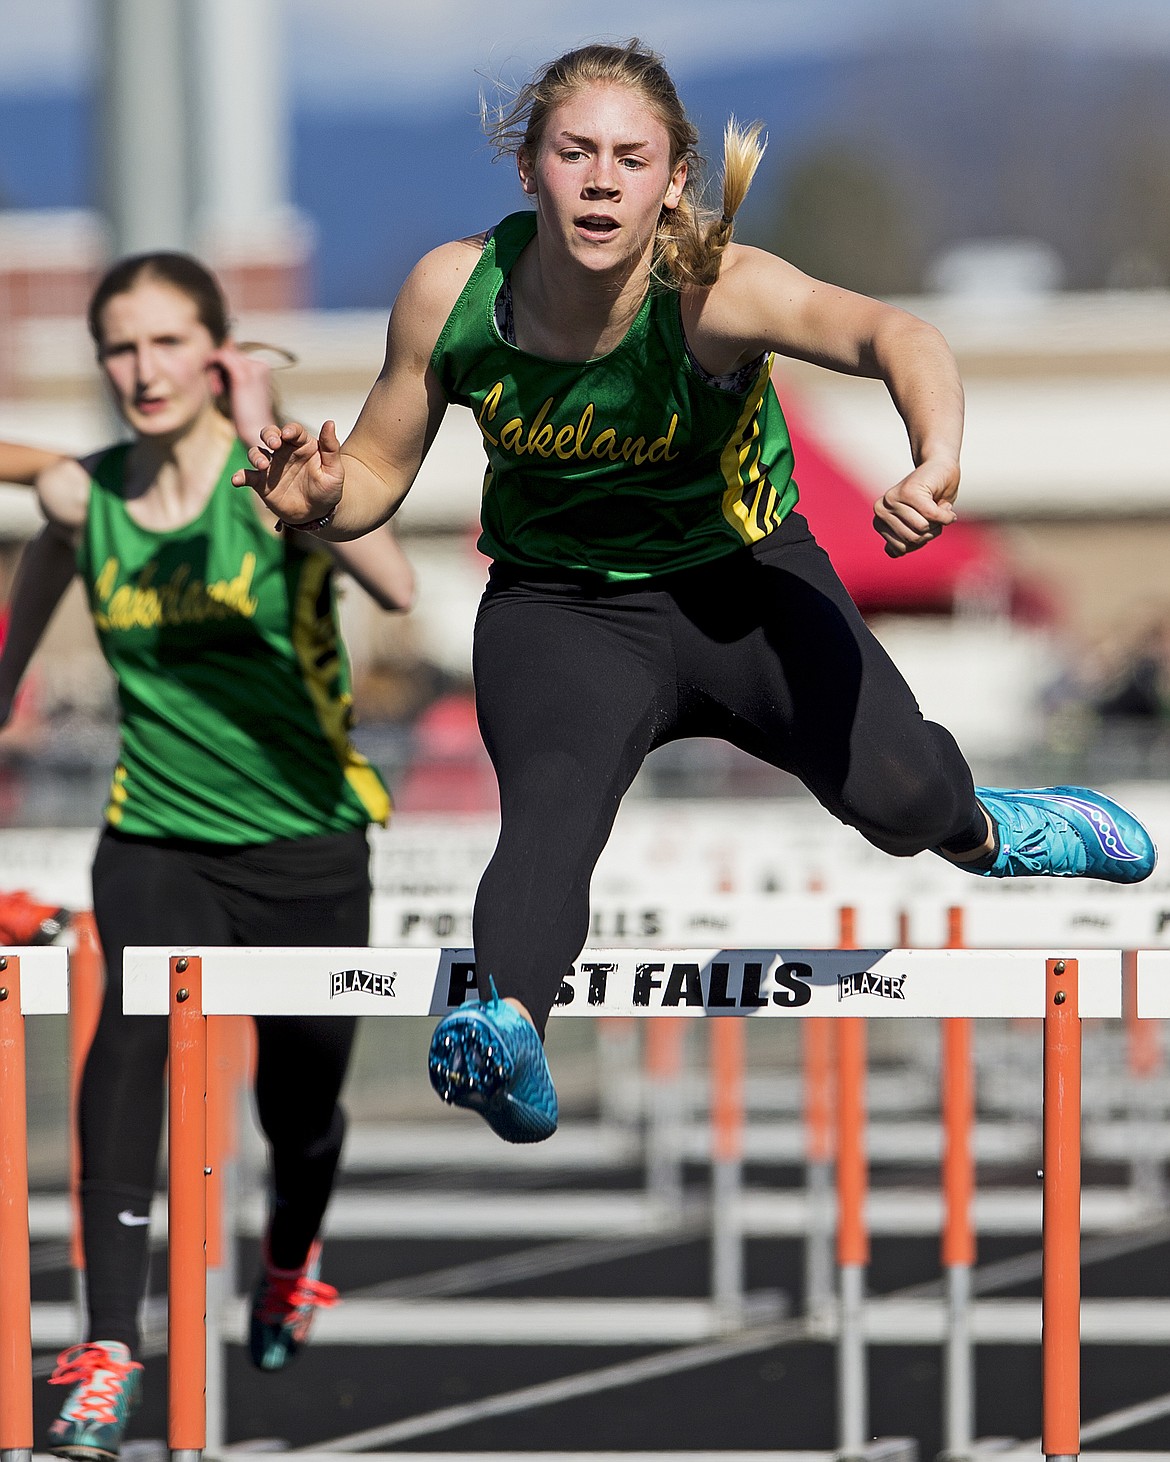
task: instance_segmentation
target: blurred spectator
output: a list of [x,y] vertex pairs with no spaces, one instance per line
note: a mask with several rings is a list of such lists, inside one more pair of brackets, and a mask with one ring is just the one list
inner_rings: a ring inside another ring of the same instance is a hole
[[1114,657],[1104,665],[1093,702],[1095,710],[1101,717],[1162,721],[1170,717],[1170,612],[1161,611],[1156,618],[1143,624]]

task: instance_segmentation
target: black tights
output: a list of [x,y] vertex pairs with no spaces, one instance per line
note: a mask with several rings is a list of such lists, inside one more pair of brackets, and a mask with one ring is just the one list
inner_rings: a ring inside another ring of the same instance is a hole
[[902,676],[865,624],[800,515],[792,515],[762,545],[649,586],[610,586],[597,579],[550,582],[496,566],[477,619],[474,668],[479,721],[500,787],[502,831],[475,898],[474,936],[481,995],[492,977],[500,994],[522,1000],[542,1032],[561,977],[582,949],[588,930],[590,880],[625,792],[651,749],[684,736],[717,737],[799,777],[827,809],[883,850],[900,857],[951,844],[955,852],[979,846],[987,831],[967,764],[949,731],[924,719]]
[[[108,832],[100,840],[93,871],[94,909],[107,966],[106,997],[81,1084],[79,1119],[82,1160],[81,1196],[91,1339],[118,1340],[138,1350],[138,1311],[145,1284],[149,1229],[145,1222],[155,1185],[164,1103],[164,1074],[168,1047],[166,1018],[122,1014],[121,956],[127,945],[187,945],[364,946],[368,943],[369,905],[368,851],[364,831],[244,849],[123,838]],[[339,1159],[346,1122],[338,1100],[356,1028],[353,1018],[259,1017],[255,1096],[259,1121],[272,1148],[271,1258],[278,1267],[298,1267],[321,1225]]]

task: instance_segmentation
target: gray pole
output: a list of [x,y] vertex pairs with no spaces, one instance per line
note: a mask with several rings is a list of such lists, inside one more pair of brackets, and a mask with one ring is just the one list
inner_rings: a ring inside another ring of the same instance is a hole
[[290,205],[289,116],[281,22],[282,0],[198,0],[189,13],[193,84],[192,96],[193,228],[199,249],[219,265],[288,261],[297,258],[308,245],[307,225]]
[[744,1317],[744,1248],[742,1202],[742,1162],[737,1158],[718,1157],[712,1163],[712,1295],[717,1322],[721,1330],[728,1331],[742,1325]]
[[189,151],[186,118],[189,109],[184,65],[182,0],[103,0],[101,36],[102,59],[101,184],[102,207],[110,222],[114,249],[119,254],[162,248],[190,247]]
[[285,205],[288,195],[287,110],[283,72],[284,59],[277,0],[199,0],[190,17],[195,82],[194,105],[198,123],[196,138],[196,185],[200,223],[229,224],[242,233],[248,228],[248,214],[264,216]]
[[970,1457],[974,1435],[974,1401],[973,1342],[971,1326],[971,1271],[968,1265],[956,1264],[947,1267],[948,1332],[944,1350],[944,1456],[951,1462],[962,1462]]
[[866,1451],[868,1432],[866,1343],[864,1331],[864,1305],[865,1271],[861,1264],[842,1264],[839,1271],[840,1300],[838,1351],[838,1399],[839,1459],[860,1459]]
[[805,1315],[820,1327],[831,1317],[834,1299],[833,1254],[834,1198],[831,1162],[821,1158],[809,1158],[806,1163],[806,1193],[808,1204],[804,1250]]

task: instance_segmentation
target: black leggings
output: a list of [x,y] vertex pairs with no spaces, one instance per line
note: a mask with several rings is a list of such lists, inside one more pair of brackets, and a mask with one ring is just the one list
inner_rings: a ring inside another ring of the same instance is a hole
[[[141,1220],[148,1212],[155,1185],[164,1103],[164,1075],[168,1047],[166,1018],[122,1014],[121,955],[127,945],[188,945],[363,946],[368,943],[370,886],[366,834],[362,831],[240,849],[218,849],[214,845],[126,838],[107,830],[99,843],[93,869],[94,910],[107,967],[107,983],[98,1028],[86,1064],[80,1092],[81,1194],[91,1340],[118,1340],[138,1349],[138,1310],[145,1285],[149,1229]],[[324,1216],[344,1136],[345,1118],[338,1101],[356,1028],[353,1018],[259,1017],[256,1098],[259,1121],[272,1147],[271,1257],[280,1268],[301,1264]]]
[[474,664],[479,721],[500,787],[502,831],[479,887],[474,910],[474,940],[482,995],[491,976],[499,992],[522,1000],[542,1032],[561,977],[582,949],[588,928],[590,880],[624,794],[651,749],[683,737],[718,737],[800,778],[826,809],[883,850],[900,857],[952,843],[955,851],[978,847],[987,831],[966,762],[949,731],[924,719],[902,676],[865,624],[803,518],[793,514],[764,542],[711,565],[640,586],[611,586],[598,579],[549,582],[495,566],[476,621]]

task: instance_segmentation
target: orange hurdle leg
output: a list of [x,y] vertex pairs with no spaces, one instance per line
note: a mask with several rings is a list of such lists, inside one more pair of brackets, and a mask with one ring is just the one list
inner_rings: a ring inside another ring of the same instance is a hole
[[1158,1021],[1139,1018],[1137,1014],[1137,951],[1130,950],[1122,953],[1123,985],[1123,1016],[1126,1032],[1128,1065],[1131,1076],[1145,1079],[1155,1074],[1162,1066],[1162,1052]]
[[1043,1120],[1042,1451],[1049,1462],[1066,1462],[1080,1455],[1080,1366],[1081,1026],[1079,1014],[1077,960],[1047,960],[1046,996],[1047,1009],[1044,1025]]
[[30,1254],[29,1247],[26,1065],[24,1020],[21,1009],[20,958],[0,955],[0,1453],[6,1462],[29,1462],[33,1442]]
[[168,1436],[172,1462],[195,1462],[206,1446],[206,1290],[207,1068],[206,1021],[202,1009],[202,959],[184,956],[170,960],[169,1157],[169,1317],[168,1321],[169,1401]]
[[[975,1173],[971,1139],[975,1117],[975,1092],[972,1059],[972,1026],[967,1017],[942,1020],[942,1114],[943,1136],[942,1183],[944,1210],[941,1259],[946,1276],[948,1296],[948,1330],[944,1356],[944,1447],[948,1458],[968,1457],[974,1437],[974,1390],[973,1345],[970,1320],[971,1272],[975,1262],[976,1244],[972,1215]],[[962,910],[954,907],[948,911],[948,948],[963,948]]]
[[69,1007],[68,1038],[70,1085],[70,1187],[72,1212],[71,1263],[76,1275],[80,1276],[86,1266],[83,1241],[79,1197],[81,1163],[78,1128],[79,1094],[84,1067],[97,1026],[103,997],[103,959],[93,913],[86,911],[74,916],[73,922],[76,938],[69,960]]
[[[863,1319],[865,1272],[869,1259],[869,1243],[865,1215],[867,1172],[865,1149],[866,1107],[866,1028],[863,1016],[837,1019],[837,1255],[840,1274],[840,1330],[838,1348],[839,1451],[845,1457],[860,1456],[868,1440],[867,1371]],[[856,947],[854,910],[846,908],[841,910],[841,948]]]

